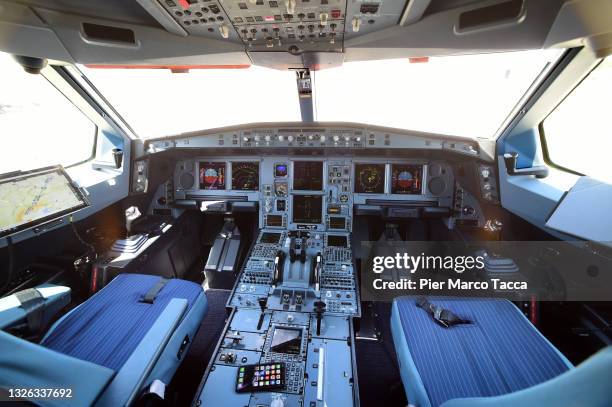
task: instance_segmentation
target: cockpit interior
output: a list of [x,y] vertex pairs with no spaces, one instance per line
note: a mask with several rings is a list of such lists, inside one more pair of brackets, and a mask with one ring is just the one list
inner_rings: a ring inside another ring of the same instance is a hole
[[612,406],[612,185],[610,112],[612,89],[612,1],[601,0],[0,0],[0,405],[177,407],[399,407]]

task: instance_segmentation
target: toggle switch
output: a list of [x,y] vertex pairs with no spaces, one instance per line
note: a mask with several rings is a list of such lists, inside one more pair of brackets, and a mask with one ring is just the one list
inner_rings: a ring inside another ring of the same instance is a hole
[[353,32],[358,32],[360,28],[361,24],[361,18],[359,17],[354,17],[352,20],[352,28]]
[[222,37],[225,39],[229,38],[229,29],[227,25],[223,24],[219,26],[219,31]]

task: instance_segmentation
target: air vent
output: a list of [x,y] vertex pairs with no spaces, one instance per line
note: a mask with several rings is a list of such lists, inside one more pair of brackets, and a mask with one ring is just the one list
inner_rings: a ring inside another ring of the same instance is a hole
[[458,29],[460,31],[469,30],[501,23],[506,23],[518,19],[521,15],[523,8],[523,0],[511,0],[489,6],[471,10],[460,14]]
[[102,42],[106,42],[130,44],[136,44],[135,36],[132,30],[123,28],[110,26],[87,23],[83,23],[83,31],[88,40]]

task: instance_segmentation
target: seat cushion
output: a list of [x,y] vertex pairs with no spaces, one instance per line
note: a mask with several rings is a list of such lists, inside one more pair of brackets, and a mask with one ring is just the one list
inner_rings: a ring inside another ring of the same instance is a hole
[[153,304],[143,303],[140,299],[160,280],[159,276],[132,274],[120,274],[98,293],[76,308],[56,324],[43,340],[41,344],[46,347],[68,355],[119,371],[172,298],[181,298],[187,300],[189,310],[199,295],[204,295],[201,286],[191,282],[175,279],[170,280],[158,294]]
[[510,301],[497,299],[429,299],[432,304],[441,306],[452,311],[460,317],[473,321],[473,323],[445,328],[437,324],[427,312],[417,307],[415,298],[403,297],[395,300],[392,315],[392,332],[402,372],[402,376],[409,401],[420,406],[438,406],[450,399],[470,397],[485,397],[501,395],[530,387],[555,377],[568,370],[572,365],[539,332]]

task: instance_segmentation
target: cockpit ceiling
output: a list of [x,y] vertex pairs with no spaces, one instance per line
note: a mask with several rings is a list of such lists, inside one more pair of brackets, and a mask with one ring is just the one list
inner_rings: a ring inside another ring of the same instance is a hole
[[121,65],[225,65],[258,64],[282,69],[298,67],[320,68],[348,61],[405,57],[476,53],[541,48],[564,1],[560,0],[349,0],[222,0],[140,0],[134,1],[112,0],[87,1],[67,0],[30,0],[19,3],[0,0],[0,50],[15,54],[47,58],[71,63]]

